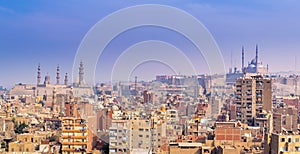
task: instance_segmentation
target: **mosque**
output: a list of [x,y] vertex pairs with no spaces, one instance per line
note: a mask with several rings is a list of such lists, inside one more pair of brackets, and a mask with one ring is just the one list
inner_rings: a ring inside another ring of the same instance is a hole
[[260,74],[264,75],[269,73],[268,68],[268,64],[266,68],[261,61],[260,63],[258,57],[258,45],[256,45],[256,54],[254,59],[253,59],[249,62],[247,67],[244,67],[244,48],[242,48],[242,68],[243,72],[248,73]]
[[68,100],[63,100],[71,93],[75,97],[90,97],[94,95],[93,88],[85,84],[84,77],[84,69],[83,62],[81,62],[79,68],[79,81],[75,83],[69,84],[68,74],[66,73],[64,76],[64,81],[65,82],[61,83],[60,71],[60,67],[57,65],[56,72],[56,82],[52,83],[49,75],[47,74],[44,79],[44,82],[41,81],[42,77],[41,76],[41,67],[42,66],[38,65],[37,72],[37,84],[23,84],[21,83],[17,84],[9,91],[8,96],[11,100],[15,100],[19,98],[25,99],[25,102],[32,103],[41,101],[45,102],[46,107],[50,107],[53,109],[55,108],[56,102],[64,102]]
[[[229,71],[230,72],[226,74],[226,83],[232,85],[234,85],[236,81],[236,79],[245,75],[246,74],[258,74],[265,75],[269,74],[268,65],[265,67],[262,62],[259,61],[258,54],[258,45],[256,45],[256,51],[255,58],[254,58],[250,61],[246,67],[245,67],[244,63],[245,59],[245,54],[244,47],[242,47],[242,64],[241,71],[237,71],[239,70],[235,67],[234,69],[230,68]],[[233,70],[235,71],[232,71]]]

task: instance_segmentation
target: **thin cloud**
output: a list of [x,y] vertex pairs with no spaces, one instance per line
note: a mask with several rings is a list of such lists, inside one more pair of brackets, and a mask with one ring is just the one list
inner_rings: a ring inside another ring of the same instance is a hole
[[9,14],[13,14],[16,13],[12,10],[8,8],[1,6],[0,7],[0,12],[9,13]]

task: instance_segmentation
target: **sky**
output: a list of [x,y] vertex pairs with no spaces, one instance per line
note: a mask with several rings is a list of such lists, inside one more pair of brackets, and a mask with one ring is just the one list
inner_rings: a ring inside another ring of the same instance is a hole
[[[119,1],[115,0],[107,1],[91,0],[87,1],[75,0],[46,0],[42,1],[34,0],[20,1],[0,0],[0,76],[0,84],[9,87],[18,83],[36,83],[37,65],[41,65],[43,76],[50,75],[54,83],[56,67],[60,66],[62,77],[66,73],[71,74],[77,50],[82,40],[90,29],[98,22],[114,12],[127,7],[145,4],[160,4],[175,7],[187,12],[199,20],[209,31],[218,45],[224,60],[226,70],[232,66],[241,67],[241,47],[244,46],[246,63],[254,57],[256,43],[259,47],[259,58],[265,65],[269,64],[270,72],[299,70],[300,60],[299,44],[300,40],[300,22],[299,18],[300,12],[300,1],[294,0],[264,0],[230,0],[226,1],[218,0],[213,1],[197,0],[184,1],[180,0],[171,0],[167,1],[155,0],[148,1],[144,0]],[[129,30],[112,40],[98,60],[95,76],[97,82],[102,82],[110,80],[110,73],[115,62],[125,49],[134,43],[147,40],[159,40],[171,43],[181,49],[194,66],[198,74],[209,73],[207,64],[202,55],[194,51],[194,47],[182,36],[167,29],[156,27],[145,27]],[[137,75],[140,80],[153,80],[156,74],[175,74],[174,70],[167,65],[156,61],[148,61],[133,69],[130,79]]]

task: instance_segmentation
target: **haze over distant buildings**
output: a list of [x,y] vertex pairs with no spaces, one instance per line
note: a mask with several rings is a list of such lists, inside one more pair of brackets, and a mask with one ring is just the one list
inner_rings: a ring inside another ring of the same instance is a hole
[[[9,86],[13,84],[21,82],[26,83],[33,83],[32,75],[35,74],[35,69],[38,63],[41,63],[45,70],[49,70],[48,74],[55,76],[55,65],[60,64],[62,72],[71,72],[74,58],[78,47],[82,39],[86,33],[93,25],[104,17],[117,10],[123,8],[130,6],[149,3],[151,1],[133,1],[128,2],[112,1],[90,1],[86,2],[76,1],[60,1],[38,2],[30,0],[25,2],[19,1],[4,1],[0,2],[0,46],[1,60],[0,71],[6,75],[1,77],[0,85]],[[220,48],[226,64],[226,71],[230,66],[230,60],[234,66],[241,66],[239,58],[241,45],[245,46],[245,58],[249,59],[254,56],[253,50],[255,50],[254,44],[259,44],[260,50],[260,57],[264,59],[265,63],[269,64],[271,72],[294,70],[300,67],[295,67],[295,56],[300,57],[298,44],[299,40],[299,30],[300,22],[298,19],[300,8],[299,2],[294,0],[284,1],[275,0],[273,1],[262,1],[258,0],[250,1],[240,1],[232,0],[224,2],[220,1],[191,1],[187,2],[174,0],[172,1],[152,1],[151,3],[163,4],[173,6],[186,11],[201,21],[213,35]],[[96,73],[96,79],[102,81],[110,79],[105,74],[110,70],[115,60],[122,52],[121,48],[128,47],[132,42],[150,39],[157,39],[173,43],[177,45],[185,48],[184,52],[194,65],[199,74],[208,72],[207,66],[202,56],[194,54],[195,50],[190,48],[188,43],[181,37],[173,37],[178,35],[167,30],[158,28],[154,30],[148,27],[143,29],[138,29],[130,31],[121,35],[105,50],[98,63]],[[165,67],[158,63],[148,63],[137,68],[133,75],[138,75],[146,80],[153,79],[154,76],[150,78],[145,78],[151,74],[162,74],[166,72],[172,73],[169,68]],[[141,71],[147,69],[149,73],[145,77]],[[296,64],[300,64],[300,58],[296,58]],[[153,66],[158,66],[156,70],[152,70]],[[122,47],[117,47],[113,44],[119,44]],[[128,41],[128,37],[136,39]],[[18,78],[21,73],[23,78]]]

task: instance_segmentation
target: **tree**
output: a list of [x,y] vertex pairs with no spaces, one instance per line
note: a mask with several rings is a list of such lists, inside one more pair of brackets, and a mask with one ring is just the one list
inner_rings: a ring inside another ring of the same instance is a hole
[[1,143],[1,148],[5,148],[6,147],[6,143],[4,142]]
[[37,103],[42,105],[43,108],[45,104],[42,100]]
[[24,133],[23,132],[23,129],[29,126],[27,125],[23,122],[24,123],[19,124],[21,125],[16,124],[15,127],[15,131],[14,129],[15,133],[20,134]]

